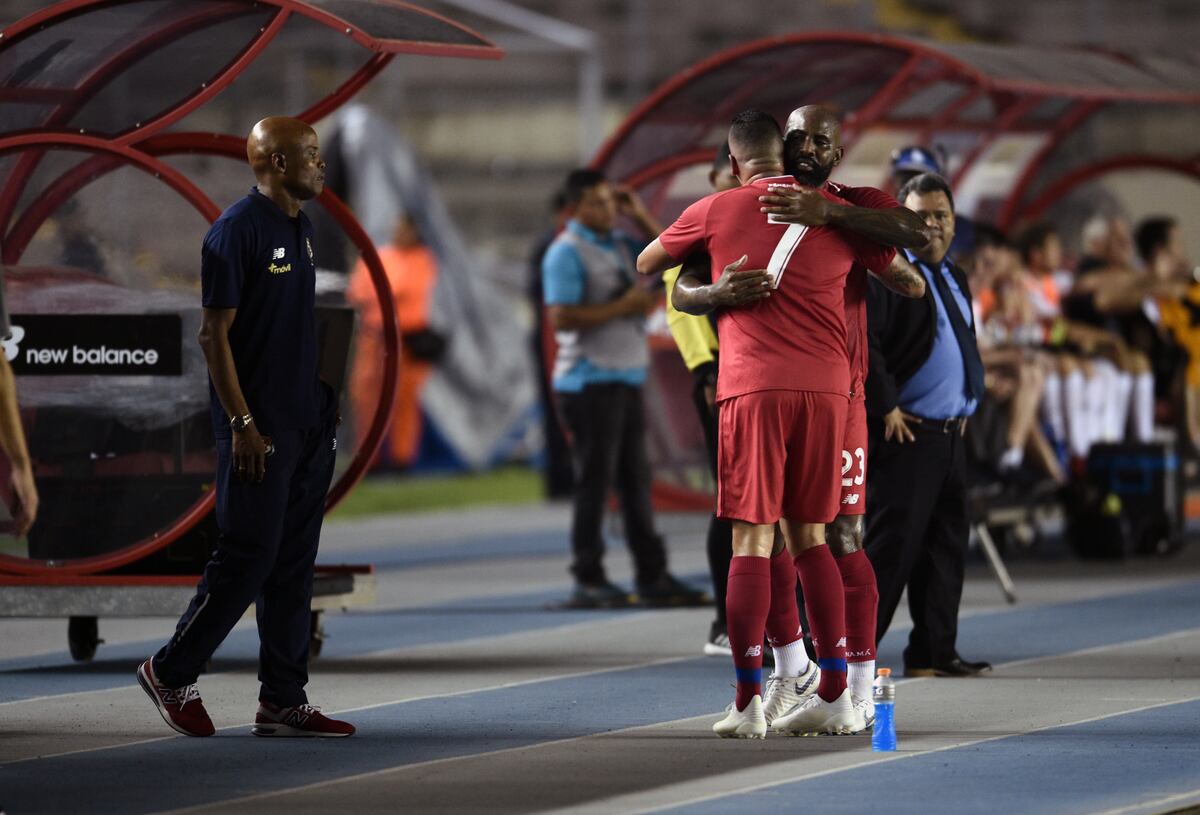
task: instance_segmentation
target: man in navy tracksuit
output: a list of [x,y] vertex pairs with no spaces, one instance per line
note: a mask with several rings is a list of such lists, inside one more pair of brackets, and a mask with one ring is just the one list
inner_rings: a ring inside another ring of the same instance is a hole
[[203,316],[199,339],[208,363],[212,414],[217,447],[216,510],[221,539],[171,640],[138,668],[137,677],[169,726],[186,735],[207,736],[215,732],[195,685],[199,672],[251,603],[256,603],[260,643],[260,702],[253,733],[260,736],[350,736],[355,727],[323,716],[306,698],[313,572],[325,502],[335,463],[337,404],[331,388],[318,380],[314,304],[315,269],[311,224],[299,206],[323,190],[325,163],[321,160],[316,132],[299,120],[275,117],[258,122],[247,140],[247,155],[259,186],[224,212],[208,231],[202,250]]

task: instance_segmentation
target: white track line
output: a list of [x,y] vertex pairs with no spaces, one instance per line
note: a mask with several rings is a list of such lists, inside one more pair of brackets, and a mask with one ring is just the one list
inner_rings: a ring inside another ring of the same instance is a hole
[[[520,751],[560,746],[600,736],[609,736],[662,726],[670,721],[650,724],[502,749],[400,765],[284,789],[262,792],[253,795],[158,812],[153,815],[180,815],[254,802],[302,791],[314,790],[347,782],[351,783],[374,777],[454,762],[508,754]],[[871,764],[898,760],[1063,727],[1073,726],[1157,708],[1200,700],[1200,695],[1153,704],[1067,723],[1060,723],[1022,732],[969,740],[920,752],[864,761],[851,765],[740,788],[640,810],[632,810],[630,814],[655,812],[833,774]],[[1200,633],[1200,627],[1170,634],[1082,649],[1072,652],[1016,661],[996,666],[1002,668],[1043,660],[1054,660],[1086,655],[1105,648],[1126,647]],[[690,660],[695,657],[684,657],[657,661],[646,666]],[[503,687],[512,687],[534,684],[546,679],[520,681]],[[906,683],[928,681],[929,677],[901,680]],[[581,674],[604,673],[619,668]],[[472,690],[447,696],[464,695]]]
[[1189,698],[1183,698],[1100,715],[1070,722],[1043,726],[1013,734],[1006,734],[968,740],[923,751],[888,757],[862,761],[848,766],[799,775],[784,779],[741,787],[647,808],[628,811],[629,815],[642,815],[704,803],[831,775],[865,766],[904,760],[960,748],[1062,728],[1076,726],[1160,708],[1200,701],[1200,694]]
[[1133,815],[1137,813],[1164,813],[1162,807],[1177,804],[1189,805],[1200,801],[1200,788],[1184,793],[1173,795],[1144,802],[1107,810],[1093,815]]
[[[332,715],[342,715],[400,704],[457,697],[477,693],[501,690],[565,679],[573,679],[627,670],[632,670],[692,660],[698,657],[688,655],[627,664],[603,668],[528,679],[449,692],[402,698],[357,707],[331,711]],[[173,734],[165,736],[29,757],[0,763],[0,769],[23,763],[105,750],[115,750],[172,739],[189,737]],[[248,722],[217,728],[218,732],[251,727],[253,723]]]

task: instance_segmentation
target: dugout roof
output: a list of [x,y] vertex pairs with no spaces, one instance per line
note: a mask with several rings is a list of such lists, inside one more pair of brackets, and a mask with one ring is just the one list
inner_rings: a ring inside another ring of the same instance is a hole
[[1006,224],[1040,206],[1064,184],[1101,167],[1149,165],[1195,173],[1197,153],[1184,134],[1196,128],[1183,126],[1157,140],[1146,138],[1145,123],[1184,116],[1200,125],[1200,52],[1144,56],[1028,46],[938,43],[872,34],[828,32],[797,34],[758,41],[728,50],[677,74],[637,107],[594,160],[614,177],[640,188],[665,216],[674,215],[668,193],[671,179],[682,170],[710,162],[733,115],[746,108],[763,108],[783,120],[794,107],[810,103],[826,103],[841,113],[848,148],[869,131],[903,131],[906,143],[949,143],[954,153],[948,172],[958,187],[1003,135],[1028,134],[1039,144],[1022,163],[1005,196],[989,215]]

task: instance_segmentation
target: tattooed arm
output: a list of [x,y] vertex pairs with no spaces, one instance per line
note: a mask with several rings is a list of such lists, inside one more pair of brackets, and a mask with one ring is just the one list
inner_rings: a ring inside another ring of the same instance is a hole
[[903,254],[898,252],[887,269],[881,273],[871,272],[878,280],[890,290],[902,296],[913,298],[920,298],[925,295],[926,283],[922,274],[907,260]]

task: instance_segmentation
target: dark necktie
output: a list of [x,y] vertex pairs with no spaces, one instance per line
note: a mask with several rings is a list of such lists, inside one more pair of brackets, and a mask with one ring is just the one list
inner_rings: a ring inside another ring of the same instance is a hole
[[967,391],[969,396],[977,401],[984,395],[984,367],[979,354],[975,338],[963,315],[962,311],[947,282],[940,266],[929,269],[956,339],[961,350],[967,382]]

